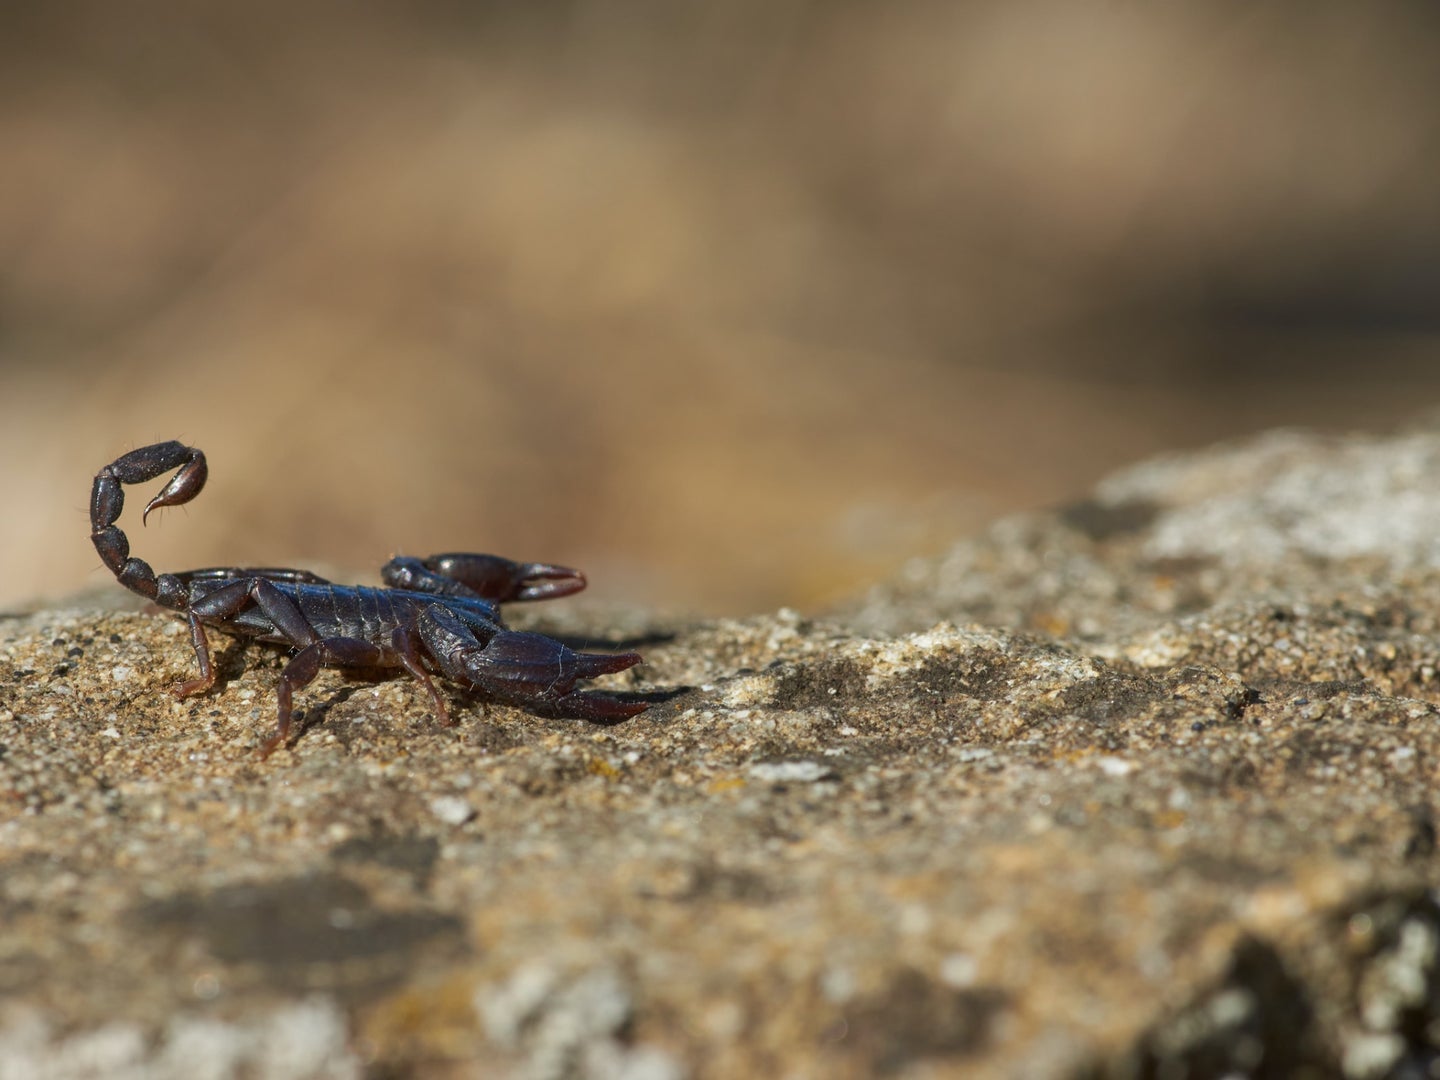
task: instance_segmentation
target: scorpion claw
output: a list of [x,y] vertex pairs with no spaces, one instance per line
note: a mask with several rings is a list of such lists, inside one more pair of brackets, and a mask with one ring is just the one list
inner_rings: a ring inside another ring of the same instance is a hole
[[463,675],[478,688],[504,701],[559,716],[598,719],[622,719],[645,708],[600,694],[574,690],[577,681],[626,670],[642,660],[637,653],[607,654],[581,653],[543,635],[528,632],[504,631],[495,635],[482,649],[467,650],[462,657]]
[[543,600],[566,596],[584,589],[587,583],[585,576],[579,571],[557,565],[529,563],[518,565],[519,573],[515,579],[514,590],[510,598],[517,601]]
[[638,653],[629,652],[616,654],[575,653],[576,661],[577,678],[591,678],[601,675],[621,672],[641,662],[643,658]]
[[651,703],[647,701],[628,701],[600,692],[575,691],[554,701],[554,712],[558,717],[596,721],[618,721],[630,718],[647,709]]
[[421,561],[426,569],[445,578],[462,583],[483,598],[498,602],[527,601],[557,598],[578,592],[586,587],[586,578],[580,571],[557,565],[538,563],[518,563],[498,556],[466,553],[451,553],[432,556]]

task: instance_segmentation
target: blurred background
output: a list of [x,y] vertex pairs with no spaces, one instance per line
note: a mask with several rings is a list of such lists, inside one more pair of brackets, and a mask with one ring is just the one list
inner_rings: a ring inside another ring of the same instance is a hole
[[1284,424],[1343,430],[1392,424],[1440,402],[1440,6],[1430,4],[1082,5],[1053,2],[599,2],[110,3],[0,7],[0,607],[108,582],[87,539],[86,500],[94,470],[131,447],[177,437],[208,452],[212,480],[200,500],[141,531],[135,514],[123,518],[138,552],[164,570],[220,563],[296,564],[369,571],[395,551],[481,550],[583,566],[599,597],[716,614],[827,603],[1007,511],[1074,498],[1104,472],[1136,458]]

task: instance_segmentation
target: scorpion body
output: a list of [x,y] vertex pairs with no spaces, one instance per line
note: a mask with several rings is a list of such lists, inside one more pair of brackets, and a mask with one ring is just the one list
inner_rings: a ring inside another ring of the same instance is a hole
[[421,683],[441,724],[454,725],[430,675],[432,671],[487,698],[541,715],[614,722],[642,712],[648,705],[576,688],[576,681],[625,670],[642,660],[638,653],[606,654],[579,652],[542,634],[509,630],[501,620],[500,603],[554,598],[580,591],[587,582],[579,571],[544,563],[517,563],[491,554],[451,553],[424,558],[395,557],[381,569],[386,588],[336,585],[308,571],[283,568],[216,568],[157,574],[145,560],[131,556],[128,538],[116,524],[124,507],[124,486],[150,481],[173,469],[178,471],[144,509],[142,524],[154,509],[184,504],[200,493],[209,472],[202,451],[171,440],[132,451],[102,468],[94,479],[90,509],[92,540],[101,559],[124,587],[186,618],[200,674],[173,687],[178,698],[208,691],[216,682],[205,627],[299,650],[282,671],[277,684],[278,720],[276,732],[260,746],[263,758],[289,738],[294,693],[312,681],[322,667],[404,670]]

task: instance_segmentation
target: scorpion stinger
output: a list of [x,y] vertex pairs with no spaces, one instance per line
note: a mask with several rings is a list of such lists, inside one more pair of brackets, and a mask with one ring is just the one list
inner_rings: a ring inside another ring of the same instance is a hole
[[642,661],[637,653],[609,654],[578,652],[544,635],[510,631],[500,618],[499,603],[554,598],[580,591],[587,583],[580,571],[545,563],[522,563],[487,554],[449,553],[422,559],[396,557],[381,571],[388,588],[335,585],[307,571],[282,568],[215,568],[159,575],[143,560],[131,556],[128,538],[116,524],[124,508],[123,486],[147,482],[174,468],[177,472],[143,512],[186,503],[202,490],[208,474],[203,452],[173,441],[134,450],[98,471],[91,496],[92,541],[103,562],[125,587],[187,618],[200,675],[175,686],[180,698],[209,690],[215,682],[205,627],[298,650],[281,674],[277,688],[277,729],[260,747],[263,757],[289,738],[294,693],[310,683],[323,667],[405,670],[421,683],[441,724],[450,724],[445,705],[430,677],[432,670],[489,698],[547,716],[614,722],[637,714],[649,704],[576,688],[578,681],[620,672]]
[[147,504],[142,515],[142,523],[153,509],[182,504],[194,498],[204,486],[208,473],[204,453],[175,441],[171,441],[138,449],[123,456],[100,470],[92,485],[91,506],[92,541],[102,560],[122,585],[167,608],[184,611],[187,607],[184,586],[175,575],[157,575],[145,560],[129,557],[129,542],[124,532],[115,526],[124,506],[123,486],[147,482],[174,468],[180,469],[165,488]]

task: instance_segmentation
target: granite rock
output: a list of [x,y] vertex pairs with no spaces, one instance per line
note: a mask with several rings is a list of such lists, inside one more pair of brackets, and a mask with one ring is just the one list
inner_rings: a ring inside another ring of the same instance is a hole
[[414,684],[323,675],[301,695],[304,734],[264,762],[255,753],[273,723],[278,651],[234,642],[220,651],[214,692],[177,702],[165,689],[194,665],[181,623],[104,603],[36,611],[0,620],[0,1077],[470,1076],[671,1078],[749,1076],[1426,1076],[1440,1058],[1440,902],[1435,823],[1440,649],[1440,434],[1423,428],[1385,437],[1280,435],[1142,465],[1107,480],[1079,505],[1007,520],[821,619],[779,614],[690,623],[580,606],[516,620],[547,632],[640,649],[647,661],[608,685],[656,695],[650,711],[614,727],[546,719],[457,697],[457,728],[438,728]]

